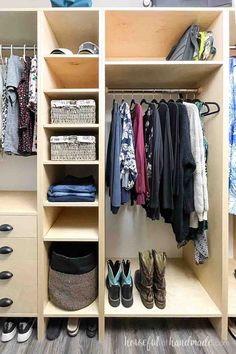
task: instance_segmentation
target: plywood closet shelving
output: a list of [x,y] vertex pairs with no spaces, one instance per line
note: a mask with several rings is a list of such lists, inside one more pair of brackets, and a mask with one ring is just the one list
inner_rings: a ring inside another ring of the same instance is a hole
[[[37,174],[38,180],[37,192],[0,192],[0,218],[9,217],[9,212],[35,218],[32,228],[38,227],[37,254],[38,276],[34,283],[37,290],[33,313],[38,318],[38,339],[44,339],[48,317],[98,317],[100,341],[104,338],[106,317],[206,317],[210,319],[221,338],[226,339],[228,314],[227,301],[228,279],[229,283],[229,313],[236,313],[232,307],[234,295],[233,281],[228,275],[227,175],[227,156],[228,76],[228,31],[229,17],[234,13],[226,9],[157,9],[76,9],[48,9],[16,11],[0,11],[0,17],[4,19],[0,27],[4,43],[22,44],[35,44],[36,25],[38,29],[39,84],[38,138]],[[221,113],[206,120],[206,133],[210,146],[208,170],[210,204],[209,221],[209,238],[210,256],[207,264],[197,267],[193,261],[193,249],[191,244],[181,252],[176,250],[171,229],[160,223],[151,224],[142,217],[136,209],[124,209],[116,218],[110,214],[108,201],[105,210],[105,127],[108,134],[112,97],[106,95],[106,88],[199,88],[198,98],[204,100],[219,102]],[[99,296],[93,304],[79,311],[64,311],[51,304],[48,294],[48,252],[52,241],[96,242],[98,246],[99,262]],[[146,248],[161,248],[166,242],[170,243],[168,250],[171,254],[167,269],[167,307],[162,311],[155,308],[148,310],[143,306],[134,288],[134,306],[127,310],[122,307],[110,308],[105,288],[106,258],[132,258],[132,275],[137,267],[137,251]],[[176,41],[188,26],[196,22],[204,29],[213,30],[216,42],[217,53],[213,60],[208,62],[166,62],[165,58]],[[50,161],[50,135],[95,133],[99,142],[98,157],[97,161]],[[51,203],[46,200],[48,186],[69,173],[80,175],[94,174],[98,191],[95,203]],[[50,105],[52,99],[75,99],[94,98],[97,104],[97,120],[95,124],[87,125],[50,124]],[[79,45],[86,40],[99,44],[100,54],[94,57],[77,55]],[[52,50],[60,47],[72,50],[73,57],[49,55]],[[133,225],[124,239],[125,225]],[[10,32],[6,23],[15,23]],[[9,21],[13,17],[19,21]],[[17,219],[18,225],[24,226]]]
[[[210,258],[206,264],[196,267],[194,263],[193,245],[189,245],[183,251],[182,258],[169,259],[166,273],[167,285],[167,306],[163,311],[156,308],[149,310],[142,305],[138,292],[134,288],[134,305],[128,310],[121,305],[117,308],[113,308],[108,304],[107,291],[105,298],[105,317],[209,317],[222,338],[227,336],[226,303],[226,271],[227,266],[225,259],[227,253],[225,248],[227,241],[222,235],[226,235],[227,229],[226,197],[222,194],[216,197],[214,190],[225,190],[227,179],[222,172],[223,164],[226,168],[227,153],[222,146],[227,134],[223,111],[227,112],[227,88],[226,79],[228,75],[227,68],[227,24],[229,13],[221,10],[203,10],[191,9],[170,11],[157,9],[145,12],[133,10],[116,11],[108,10],[105,15],[106,23],[106,87],[115,89],[136,88],[194,88],[199,89],[198,97],[203,100],[217,101],[223,109],[219,115],[206,122],[206,133],[209,142],[210,150],[214,148],[213,156],[209,151],[208,171],[210,208],[209,217],[209,230]],[[117,244],[119,251],[112,250],[108,247],[106,257],[111,258],[113,254],[128,258],[135,257],[140,249],[151,248],[161,249],[165,242],[166,234],[172,231],[158,223],[153,226],[142,227],[146,216],[141,214],[134,208],[132,212],[128,208],[117,217],[111,216],[108,203],[106,214],[107,218],[112,218],[112,222],[107,220],[106,238],[112,237],[112,242],[122,242],[117,239],[118,235],[124,240],[122,233],[125,229],[125,223],[131,222],[136,223],[133,233],[129,227],[129,239],[124,247]],[[213,31],[216,40],[217,54],[212,61],[204,62],[173,62],[164,60],[174,44],[188,26],[195,22],[200,25],[201,29]],[[150,227],[159,237],[143,243],[137,232],[150,236]],[[137,258],[133,260],[132,275],[138,268],[138,262]],[[105,108],[110,111],[112,101],[107,96],[107,101],[110,105]],[[215,161],[214,154],[220,157],[219,161]],[[216,182],[215,178],[216,173],[220,177]],[[137,237],[142,245],[137,246]],[[130,94],[124,98],[130,101]],[[214,273],[214,282],[210,279]],[[146,34],[148,22],[148,37]],[[133,214],[128,217],[126,213]],[[220,140],[222,145],[218,146]],[[222,33],[224,33],[224,43]]]
[[[167,304],[168,304],[164,310],[160,310],[154,305],[153,309],[149,310],[144,307],[141,301],[138,291],[134,287],[134,303],[132,307],[128,308],[121,306],[118,308],[114,308],[106,301],[105,310],[105,317],[174,317],[180,317],[185,318],[190,317],[194,318],[199,317],[221,317],[222,315],[220,311],[210,297],[204,288],[198,280],[192,270],[188,268],[182,259],[168,259],[166,280],[167,282]],[[135,270],[139,268],[138,261],[137,259],[131,259],[132,274],[134,275]],[[107,300],[108,295],[106,290],[106,298]]]
[[[236,216],[229,215],[229,251],[228,282],[228,317],[236,317],[236,279],[234,275],[234,271],[236,268]],[[230,18],[229,16],[230,22],[229,21],[230,28],[230,46],[234,46],[236,43],[236,16],[235,11],[230,11]],[[230,55],[235,56],[235,50],[230,51]]]

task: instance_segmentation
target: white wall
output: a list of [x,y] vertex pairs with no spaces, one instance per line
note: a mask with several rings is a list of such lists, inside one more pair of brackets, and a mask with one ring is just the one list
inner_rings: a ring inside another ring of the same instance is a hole
[[[26,7],[30,8],[39,7],[51,7],[51,5],[50,0],[1,0],[0,3],[0,8],[19,8]],[[93,0],[93,6],[96,7],[138,7],[142,6],[142,0]]]

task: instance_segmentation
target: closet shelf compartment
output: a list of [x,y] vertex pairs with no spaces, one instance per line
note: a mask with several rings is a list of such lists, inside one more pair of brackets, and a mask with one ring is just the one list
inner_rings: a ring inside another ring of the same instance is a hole
[[22,191],[4,191],[0,192],[0,215],[33,215],[37,215],[37,197],[36,192]]
[[[105,299],[105,316],[108,317],[178,317],[186,318],[211,317],[220,317],[222,316],[220,311],[210,297],[192,271],[182,259],[179,259],[168,259],[167,264],[166,277],[167,287],[166,308],[163,310],[159,309],[154,305],[153,309],[146,309],[142,303],[138,292],[135,286],[133,288],[133,292],[134,302],[132,307],[128,308],[123,307],[121,303],[117,308],[112,308],[108,302],[108,294],[106,288]],[[134,277],[135,270],[139,269],[138,260],[133,258],[131,261],[131,268],[132,276]]]
[[47,233],[44,237],[44,241],[60,241],[97,242],[98,240],[98,215],[96,209],[86,210],[81,208],[80,210],[72,209],[74,210],[68,209],[62,211],[55,222]]
[[49,301],[46,305],[44,309],[44,317],[50,318],[51,317],[66,318],[70,317],[87,318],[94,318],[98,317],[99,312],[98,307],[98,299],[96,299],[92,304],[85,308],[77,311],[68,311],[61,309],[57,307]]
[[202,83],[205,78],[218,70],[224,63],[220,61],[216,62],[189,62],[149,61],[143,61],[141,62],[133,61],[131,62],[106,62],[106,86],[109,88],[156,88],[197,88],[201,87]]
[[45,129],[58,130],[77,130],[75,129],[84,130],[96,130],[99,128],[99,124],[95,124],[97,123],[93,124],[45,124],[44,127]]
[[98,207],[99,205],[98,199],[96,198],[95,202],[52,202],[46,201],[43,203],[44,207]]
[[[213,61],[223,58],[223,46],[221,41],[222,31],[218,30],[221,28],[223,15],[219,9],[181,8],[172,9],[170,8],[150,8],[152,9],[126,10],[107,10],[105,15],[106,23],[106,58],[126,58],[133,61],[133,57],[143,61],[145,57],[152,58],[165,58],[173,47],[179,40],[188,27],[193,24],[198,24],[201,30],[212,30],[214,34],[217,51]],[[147,33],[147,25],[148,27],[148,36]]]
[[76,55],[72,56],[58,55],[52,55],[44,57],[50,69],[61,86],[56,88],[98,88],[98,77],[99,57],[96,55]]
[[99,163],[99,161],[98,160],[92,161],[56,161],[46,160],[48,161],[44,161],[44,165],[83,165],[81,166],[86,165],[98,165]]
[[53,89],[45,90],[44,93],[51,99],[86,99],[90,98],[97,99],[98,97],[99,89],[83,88],[79,89]]
[[228,277],[228,316],[231,317],[236,317],[236,279],[234,276],[234,271],[236,268],[236,260],[234,259],[229,259],[229,263],[228,272],[229,270]]

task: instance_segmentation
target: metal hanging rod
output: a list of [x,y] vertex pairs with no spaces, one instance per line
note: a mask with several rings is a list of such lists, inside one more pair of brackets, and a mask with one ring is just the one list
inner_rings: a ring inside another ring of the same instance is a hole
[[129,94],[136,93],[145,94],[152,93],[199,93],[200,90],[198,89],[162,89],[156,88],[144,89],[138,88],[140,89],[114,89],[110,88],[112,89],[107,89],[107,93],[110,94]]
[[12,50],[10,49],[17,50],[37,50],[37,46],[36,45],[34,46],[22,46],[6,45],[2,45],[1,48],[3,50]]

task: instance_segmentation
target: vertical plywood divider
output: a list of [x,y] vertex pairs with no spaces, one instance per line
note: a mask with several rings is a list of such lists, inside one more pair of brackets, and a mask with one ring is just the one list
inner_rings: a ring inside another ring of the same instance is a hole
[[184,249],[184,257],[188,264],[193,270],[204,287],[219,308],[222,313],[222,318],[214,320],[213,324],[221,337],[226,339],[227,335],[227,319],[228,259],[228,155],[227,151],[228,141],[228,94],[229,90],[228,77],[228,49],[229,45],[228,38],[228,11],[222,11],[222,15],[221,31],[224,37],[222,39],[223,46],[224,64],[209,78],[202,83],[200,99],[207,101],[217,101],[221,108],[221,112],[217,115],[206,118],[206,134],[209,144],[208,177],[209,205],[210,209],[208,215],[209,229],[208,233],[209,243],[209,260],[203,265],[197,266],[194,262],[193,247],[190,245]]
[[104,10],[99,10],[99,51],[100,55],[99,60],[99,339],[103,340],[105,332],[104,304],[105,290],[105,15]]

